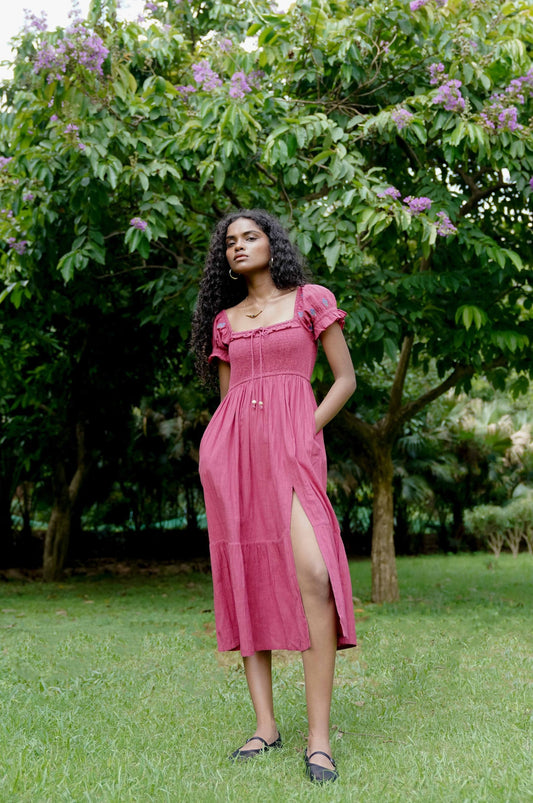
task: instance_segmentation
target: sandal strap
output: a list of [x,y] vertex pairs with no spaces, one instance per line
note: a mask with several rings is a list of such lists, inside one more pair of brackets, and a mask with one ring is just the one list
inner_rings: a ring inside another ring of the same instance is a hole
[[331,763],[334,768],[336,768],[336,764],[333,758],[329,755],[323,751],[317,750],[318,751],[314,751],[311,755],[307,755],[307,759],[309,762],[311,758],[315,755],[319,754],[327,758]]
[[268,746],[268,744],[266,741],[266,740],[259,736],[254,736],[247,740],[245,743],[246,744],[254,740],[258,740],[264,744],[266,746]]

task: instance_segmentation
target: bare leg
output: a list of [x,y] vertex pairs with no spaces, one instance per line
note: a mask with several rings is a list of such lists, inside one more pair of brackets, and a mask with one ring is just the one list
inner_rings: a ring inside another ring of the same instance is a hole
[[[249,690],[256,716],[257,724],[254,736],[260,736],[270,744],[278,737],[278,731],[274,717],[271,666],[271,651],[258,651],[251,656],[243,658],[245,672]],[[262,743],[258,741],[251,741],[246,745],[246,749],[256,749],[262,747]]]
[[[298,581],[309,629],[311,647],[302,653],[304,670],[309,731],[308,738],[308,754],[321,750],[331,755],[329,736],[329,723],[337,643],[337,621],[336,610],[328,573],[311,524],[297,496],[293,493],[291,521],[291,536]],[[324,757],[318,754],[312,761],[331,770],[331,763]]]

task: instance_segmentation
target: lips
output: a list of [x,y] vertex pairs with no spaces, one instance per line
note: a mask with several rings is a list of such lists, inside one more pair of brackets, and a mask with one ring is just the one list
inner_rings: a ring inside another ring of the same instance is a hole
[[234,257],[234,262],[236,262],[247,258],[247,255],[243,254],[241,254]]

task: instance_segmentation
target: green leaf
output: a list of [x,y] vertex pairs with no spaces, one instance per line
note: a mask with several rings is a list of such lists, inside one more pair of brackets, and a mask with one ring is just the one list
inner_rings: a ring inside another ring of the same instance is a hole
[[225,171],[223,166],[220,162],[216,162],[215,164],[213,176],[214,180],[215,187],[219,190],[224,186],[225,178]]
[[312,249],[313,245],[312,239],[309,233],[305,231],[300,231],[297,235],[296,241],[299,248],[304,255],[306,255],[310,253]]
[[467,332],[473,324],[478,331],[487,321],[488,317],[484,310],[477,306],[473,305],[462,305],[456,310],[455,319],[456,323],[462,322]]
[[457,146],[464,138],[466,133],[465,129],[465,125],[463,121],[460,121],[455,128],[453,132],[449,138],[450,145]]
[[341,242],[336,242],[331,245],[327,246],[324,250],[324,254],[328,267],[332,270],[334,269],[337,263],[340,254],[341,246]]

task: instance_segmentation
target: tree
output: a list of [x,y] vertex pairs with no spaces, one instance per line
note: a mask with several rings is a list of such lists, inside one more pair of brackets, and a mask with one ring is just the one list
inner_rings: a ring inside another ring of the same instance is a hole
[[[146,23],[117,24],[110,8],[93,7],[90,27],[78,25],[77,32],[22,36],[16,72],[3,121],[6,178],[1,196],[12,198],[13,219],[4,220],[0,234],[8,251],[2,267],[12,299],[29,305],[35,292],[33,275],[45,242],[48,270],[69,284],[86,272],[159,269],[158,278],[146,285],[157,301],[173,295],[172,314],[182,315],[180,334],[184,339],[210,223],[228,206],[266,206],[284,217],[316,275],[332,287],[350,313],[345,329],[362,379],[355,407],[347,409],[336,423],[352,441],[352,454],[373,484],[373,600],[384,601],[398,598],[393,536],[392,449],[406,422],[450,388],[467,388],[473,376],[482,372],[500,388],[510,367],[518,373],[513,392],[525,390],[531,368],[531,197],[533,170],[533,136],[530,122],[533,93],[533,18],[530,3],[471,0],[376,0],[362,2],[303,0],[287,14],[275,13],[267,2],[209,3],[196,0],[171,6],[155,2]],[[403,398],[409,369],[436,364],[439,379],[415,397]],[[386,360],[391,370],[378,385],[374,368]],[[146,317],[169,324],[161,305]],[[246,34],[258,37],[255,48],[242,47]],[[21,200],[28,192],[40,195],[38,205]]]
[[0,190],[3,208],[0,224],[3,251],[0,266],[4,280],[0,311],[1,333],[19,359],[3,391],[2,428],[12,434],[4,440],[5,454],[17,455],[16,437],[22,428],[39,435],[30,470],[50,477],[53,501],[44,547],[44,579],[58,579],[62,572],[71,534],[81,513],[82,495],[90,471],[103,461],[112,462],[114,449],[125,450],[131,407],[154,389],[156,372],[192,374],[186,341],[201,257],[190,258],[191,247],[206,236],[205,216],[214,222],[216,189],[203,191],[204,199],[197,204],[199,183],[194,156],[180,151],[178,137],[190,116],[178,90],[153,69],[180,72],[184,59],[190,65],[194,45],[184,35],[202,38],[222,11],[229,30],[242,34],[248,23],[228,22],[231,6],[213,9],[213,17],[199,4],[193,20],[187,8],[181,31],[168,41],[154,22],[143,44],[140,25],[117,26],[113,3],[93,3],[89,21],[76,20],[69,28],[48,33],[44,19],[30,19],[20,37],[14,80],[6,85],[1,127]]

